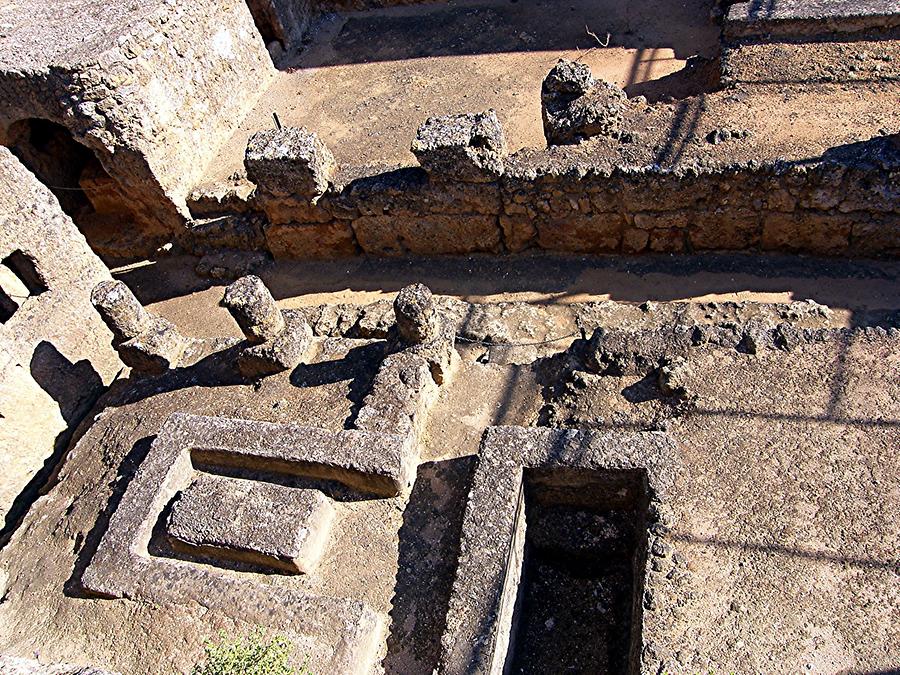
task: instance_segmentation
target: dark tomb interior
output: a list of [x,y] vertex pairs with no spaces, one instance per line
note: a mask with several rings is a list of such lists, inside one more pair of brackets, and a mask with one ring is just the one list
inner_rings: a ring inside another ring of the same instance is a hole
[[524,490],[526,527],[524,561],[513,618],[512,633],[504,673],[630,673],[640,649],[640,582],[646,554],[646,523],[647,501],[644,475],[639,472],[526,471]]

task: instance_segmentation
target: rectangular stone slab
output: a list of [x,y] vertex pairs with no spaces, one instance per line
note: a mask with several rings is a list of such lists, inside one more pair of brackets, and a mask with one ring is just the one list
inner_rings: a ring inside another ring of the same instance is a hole
[[189,449],[194,463],[336,480],[360,491],[381,496],[395,496],[412,483],[417,463],[415,439],[405,435],[356,430],[334,432],[318,428],[227,418],[174,414],[166,421],[167,441]]
[[900,3],[895,0],[779,0],[770,2],[740,2],[729,6],[724,27],[724,35],[727,39],[764,35],[776,37],[811,35],[825,33],[851,33],[856,31],[889,29],[900,26]]
[[335,512],[331,500],[319,490],[291,488],[272,483],[200,474],[174,503],[167,524],[168,539],[176,550],[254,564],[290,573],[309,573],[316,566],[327,543]]

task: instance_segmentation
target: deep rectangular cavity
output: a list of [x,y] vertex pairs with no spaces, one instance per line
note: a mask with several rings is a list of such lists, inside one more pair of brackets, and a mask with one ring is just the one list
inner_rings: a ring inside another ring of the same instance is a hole
[[646,526],[648,503],[646,480],[643,471],[595,471],[571,469],[525,469],[523,476],[524,507],[518,516],[524,519],[524,546],[522,552],[511,551],[512,562],[521,556],[520,580],[517,587],[504,591],[517,593],[503,669],[504,673],[597,672],[623,673],[632,671],[638,662],[640,652],[642,577],[647,545]]

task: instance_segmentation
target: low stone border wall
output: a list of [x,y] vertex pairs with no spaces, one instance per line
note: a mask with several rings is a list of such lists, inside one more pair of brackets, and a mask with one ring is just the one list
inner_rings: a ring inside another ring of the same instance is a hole
[[522,151],[508,157],[496,116],[491,112],[428,120],[412,147],[422,165],[347,179],[327,149],[312,133],[302,129],[264,130],[251,139],[245,160],[249,178],[257,187],[244,199],[235,192],[193,195],[194,222],[188,247],[200,255],[217,249],[266,250],[277,258],[327,258],[354,255],[422,255],[518,252],[528,249],[580,253],[688,252],[710,250],[761,250],[833,255],[893,257],[900,253],[900,136],[883,136],[827,150],[818,159],[724,164],[619,164],[606,158],[586,165],[554,151]]

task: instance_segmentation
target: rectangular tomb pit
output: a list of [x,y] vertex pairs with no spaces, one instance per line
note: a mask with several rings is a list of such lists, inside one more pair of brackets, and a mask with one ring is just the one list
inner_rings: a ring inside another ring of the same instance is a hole
[[664,627],[659,621],[645,621],[649,600],[666,581],[650,575],[649,551],[669,547],[667,531],[658,524],[680,466],[677,446],[670,436],[657,432],[597,432],[517,427],[492,427],[485,431],[463,521],[460,554],[442,637],[438,673],[528,673],[571,672],[656,673],[660,666],[652,652],[644,649]]
[[524,508],[519,518],[524,518],[524,546],[521,556],[521,577],[516,595],[504,670],[517,673],[572,672],[628,672],[634,615],[641,602],[641,577],[634,572],[642,567],[646,549],[647,495],[639,472],[603,472],[526,469],[523,476]]
[[308,573],[315,568],[327,543],[330,528],[334,518],[334,509],[329,498],[319,490],[294,488],[271,483],[205,474],[201,474],[175,500],[167,522],[168,541],[176,551],[195,556],[236,561],[287,573]]

